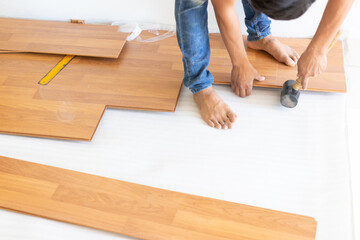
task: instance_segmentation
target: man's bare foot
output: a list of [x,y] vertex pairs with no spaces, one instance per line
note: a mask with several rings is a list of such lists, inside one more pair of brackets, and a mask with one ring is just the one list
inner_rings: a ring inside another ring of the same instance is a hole
[[214,127],[218,129],[225,129],[232,128],[233,123],[236,121],[237,116],[229,107],[219,96],[211,86],[193,95],[195,101],[200,109],[200,113],[203,119],[209,126]]
[[286,45],[282,43],[277,39],[271,35],[268,36],[258,41],[248,41],[247,46],[250,48],[257,50],[263,50],[267,52],[275,58],[276,60],[289,66],[295,66],[297,62],[300,57],[298,53],[293,49]]

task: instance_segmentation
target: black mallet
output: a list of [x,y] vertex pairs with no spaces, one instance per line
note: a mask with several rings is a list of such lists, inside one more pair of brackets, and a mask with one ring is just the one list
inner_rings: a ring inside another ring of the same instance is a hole
[[296,81],[292,80],[287,80],[283,85],[281,93],[281,104],[285,107],[289,108],[293,108],[297,105],[300,94],[301,85],[302,79],[302,77],[299,77]]
[[[296,81],[292,80],[287,80],[283,85],[281,93],[281,97],[280,101],[283,106],[288,108],[292,108],[296,107],[300,96],[300,92],[302,85],[302,77],[298,77]],[[341,34],[340,30],[336,35],[335,37],[328,48],[328,52],[329,52],[333,45],[334,45]]]

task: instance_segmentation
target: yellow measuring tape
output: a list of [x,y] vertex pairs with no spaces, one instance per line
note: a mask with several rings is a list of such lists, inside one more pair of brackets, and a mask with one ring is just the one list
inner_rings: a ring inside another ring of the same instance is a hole
[[41,85],[47,85],[60,71],[70,63],[73,58],[75,58],[75,55],[66,55],[57,65],[38,82]]

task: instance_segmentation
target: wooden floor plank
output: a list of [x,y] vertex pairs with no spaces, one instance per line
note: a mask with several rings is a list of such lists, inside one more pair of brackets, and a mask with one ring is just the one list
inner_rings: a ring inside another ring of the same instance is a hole
[[[314,240],[315,236],[317,223],[313,218],[219,200],[160,189],[58,168],[4,157],[0,157],[0,207],[29,214],[117,233],[142,239],[155,240],[186,240],[190,239],[223,240],[283,240],[287,239],[300,240]],[[39,194],[43,187],[45,194]]]
[[[47,87],[47,94],[41,99],[52,100],[62,100],[74,102],[81,102],[103,104],[109,107],[116,108],[139,109],[147,109],[161,111],[175,111],[177,101],[181,88],[183,75],[182,71],[170,69],[174,63],[181,63],[181,56],[175,57],[165,52],[163,53],[157,51],[160,46],[164,46],[176,44],[173,38],[172,41],[162,41],[151,43],[146,43],[134,41],[127,43],[118,59],[99,59],[84,57],[80,57],[74,60]],[[145,32],[142,37],[152,36]],[[37,93],[34,98],[41,98]]]
[[[115,108],[175,112],[182,85],[183,72],[182,57],[175,36],[155,42],[145,42],[131,41],[126,44],[119,58],[115,59],[83,57],[75,57],[47,86],[38,86],[38,81],[63,57],[58,55],[21,53],[0,54],[0,133],[56,138],[90,141],[106,108]],[[341,42],[338,42],[328,54],[328,70],[318,77],[310,80],[309,90],[335,92],[346,92],[346,85]],[[296,68],[291,68],[279,63],[267,53],[248,49],[249,59],[260,73],[266,77],[265,82],[255,82],[255,86],[280,88],[285,80],[296,77]],[[225,47],[219,34],[210,34],[212,50],[210,69],[215,78],[215,83],[222,84],[230,84],[231,62]],[[290,39],[282,38],[281,41],[295,48],[300,53],[305,49],[310,39]],[[81,24],[71,24],[70,32],[79,28]],[[140,36],[145,39],[153,36],[147,31]],[[44,25],[45,29],[51,25]]]
[[[247,51],[248,57],[250,61],[260,74],[266,77],[266,80],[262,82],[254,81],[254,86],[260,87],[281,88],[284,82],[290,79],[296,80],[297,76],[297,68],[285,66],[284,64],[278,62],[271,56],[265,52],[253,50],[248,48]],[[312,91],[335,92],[346,92],[346,83],[344,67],[342,42],[338,41],[328,54],[328,63],[327,70],[318,77],[310,79],[307,91]],[[213,75],[215,84],[230,84],[231,80],[231,74],[232,66],[231,61],[225,46],[221,38],[220,34],[210,34],[211,56],[209,69]],[[303,53],[311,39],[279,38],[280,41],[296,49],[299,54]],[[171,47],[162,47],[161,51],[172,53],[176,56],[177,47],[175,44]],[[174,64],[173,69],[181,70],[183,68],[182,64]]]
[[113,26],[78,24],[63,22],[57,22],[33,20],[29,20],[5,18],[0,18],[0,49],[27,52],[45,53],[71,55],[116,58],[118,57],[126,41],[128,34],[115,31],[117,28]]
[[53,101],[34,99],[34,96],[38,90],[43,94],[46,94],[46,89],[37,83],[62,57],[57,55],[33,54],[20,53],[22,54],[0,54],[0,75],[3,76],[0,80],[0,132],[6,134],[22,135],[29,136],[90,141],[93,136],[105,109],[105,105],[60,101]]
[[[0,61],[1,67],[0,74],[0,132],[9,134],[89,141],[91,140],[106,108],[135,109],[157,111],[175,111],[182,84],[182,71],[170,70],[173,63],[182,61],[180,57],[167,60],[168,55],[154,52],[161,44],[157,42],[145,44],[136,41],[127,43],[121,56],[117,59],[82,57],[77,57],[68,65],[47,85],[39,85],[38,81],[52,69],[63,56],[56,55],[24,53],[16,54],[0,54]],[[152,61],[146,61],[141,58],[142,53],[152,55]]]

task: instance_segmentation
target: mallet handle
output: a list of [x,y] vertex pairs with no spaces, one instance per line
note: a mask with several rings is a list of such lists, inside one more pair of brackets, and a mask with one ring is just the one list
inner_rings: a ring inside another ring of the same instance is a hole
[[[298,77],[293,86],[293,89],[297,91],[302,88],[302,83],[303,77]],[[341,30],[339,30],[334,38],[330,44],[328,48],[327,53],[328,53],[335,44],[338,39],[341,35]]]

